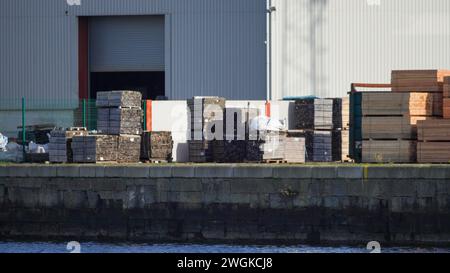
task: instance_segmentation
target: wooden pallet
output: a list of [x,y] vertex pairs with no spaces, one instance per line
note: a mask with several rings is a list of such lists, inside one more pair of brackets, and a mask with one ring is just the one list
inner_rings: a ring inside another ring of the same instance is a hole
[[287,164],[288,162],[288,161],[281,159],[278,160],[272,159],[268,160],[263,160],[262,162],[266,164]]

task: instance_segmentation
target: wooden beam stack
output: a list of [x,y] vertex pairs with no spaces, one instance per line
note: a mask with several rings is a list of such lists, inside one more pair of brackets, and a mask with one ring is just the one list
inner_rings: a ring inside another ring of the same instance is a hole
[[332,133],[332,161],[350,162],[351,160],[349,156],[350,153],[349,148],[350,134],[349,130],[350,126],[350,101],[348,96],[343,98],[333,98],[333,123],[334,127]]
[[436,119],[434,120],[427,120],[418,122],[418,140],[417,157],[419,163],[450,163],[450,119]]
[[393,70],[391,76],[391,83],[393,92],[433,92],[442,93],[444,77],[450,76],[450,70]]
[[450,119],[450,76],[444,78],[443,93],[443,117],[446,119]]
[[362,136],[363,140],[362,147],[362,158],[363,162],[372,163],[408,163],[416,161],[417,123],[419,121],[434,119],[442,115],[442,102],[440,94],[436,93],[400,92],[367,92],[362,94]]

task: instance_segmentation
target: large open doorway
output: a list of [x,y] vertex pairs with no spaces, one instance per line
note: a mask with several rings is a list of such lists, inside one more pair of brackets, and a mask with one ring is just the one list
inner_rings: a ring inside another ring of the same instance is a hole
[[161,96],[165,96],[165,72],[93,72],[90,76],[91,90],[90,94],[91,98],[96,98],[96,93],[100,91],[117,90],[128,90],[139,91],[142,93],[143,99],[149,99],[153,100]]
[[145,99],[154,99],[161,96],[165,96],[165,57],[164,42],[165,38],[164,16],[160,15],[150,16],[111,16],[89,17],[89,98],[96,98],[97,91],[126,90],[140,91]]

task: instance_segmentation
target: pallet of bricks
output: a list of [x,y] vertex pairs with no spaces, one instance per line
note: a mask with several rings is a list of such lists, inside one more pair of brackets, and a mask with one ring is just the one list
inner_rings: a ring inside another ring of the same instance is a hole
[[236,108],[231,107],[225,108],[224,131],[224,140],[214,140],[212,144],[213,146],[213,158],[214,162],[223,163],[241,163],[247,160],[247,142],[248,140],[247,135],[250,120],[258,116],[258,109],[248,107],[246,108]]
[[431,120],[418,121],[418,132],[417,161],[420,163],[450,163],[450,89],[450,72],[444,73],[444,75],[442,91],[443,91],[443,119],[439,118]]
[[171,132],[142,132],[141,153],[141,161],[148,161],[152,163],[167,163],[172,161],[173,140]]
[[[195,97],[187,101],[189,116],[188,114],[191,136],[188,142],[189,158],[189,162],[200,163],[213,162],[213,157],[214,153],[213,148],[213,141],[215,138],[210,136],[214,135],[219,136],[219,140],[223,140],[224,115],[225,103],[225,99],[218,97]],[[223,153],[223,151],[218,149],[216,151],[216,157],[224,157],[219,153]]]
[[305,138],[306,154],[306,162],[329,162],[333,161],[332,150],[333,128],[334,130],[333,119],[333,99],[303,99],[295,101],[294,115],[295,123],[295,130],[290,132],[290,135],[302,136]]
[[345,162],[352,162],[352,159],[350,157],[350,117],[350,100],[348,96],[343,98],[333,98],[333,120],[332,143],[332,160],[336,162],[338,161]]
[[141,139],[143,113],[141,107],[142,96],[140,92],[130,91],[113,91],[109,92],[98,92],[96,104],[98,108],[97,113],[97,119],[98,133],[85,136],[77,136],[73,137],[72,144],[74,162],[81,163],[111,162],[128,163],[132,163],[139,162],[140,157]]
[[56,129],[50,132],[50,137],[48,146],[49,152],[49,161],[52,163],[73,163],[72,140],[74,136],[87,136],[88,133],[86,128],[82,127],[72,127],[68,129],[61,129],[63,128]]
[[442,85],[443,79],[441,75],[441,71],[434,70],[432,71],[392,71],[392,92],[368,92],[362,94],[362,135],[363,139],[362,150],[362,161],[368,163],[412,163],[417,161],[417,128],[418,122],[437,119],[442,117]]

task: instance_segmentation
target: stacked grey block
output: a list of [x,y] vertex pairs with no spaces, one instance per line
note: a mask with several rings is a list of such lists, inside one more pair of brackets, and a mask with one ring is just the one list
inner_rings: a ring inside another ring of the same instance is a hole
[[74,129],[66,130],[61,129],[50,131],[50,138],[48,146],[49,148],[49,161],[52,163],[73,163],[73,154],[71,146],[72,140],[74,136],[86,136],[88,133],[86,128],[72,128]]
[[66,131],[62,130],[55,130],[51,132],[50,133],[51,138],[50,136],[48,147],[49,151],[49,161],[53,163],[67,163],[68,161],[68,151],[66,135]]
[[142,131],[143,112],[141,106],[142,96],[140,92],[128,91],[113,91],[109,92],[101,92],[97,93],[97,99],[96,104],[98,108],[97,115],[97,128],[100,133],[105,134],[112,134],[117,135],[121,134],[140,135]]
[[119,163],[134,163],[139,162],[140,158],[141,138],[141,136],[135,135],[120,135],[118,136],[117,161]]
[[302,100],[297,100],[295,103],[295,108],[294,112],[295,120],[295,125],[296,129],[309,130],[331,130],[334,128],[333,121],[333,99],[304,99]]
[[110,135],[90,135],[88,136],[74,136],[72,140],[73,160],[76,163],[86,163],[109,162],[116,162],[118,157],[118,136]]
[[142,134],[141,149],[141,159],[145,160],[164,161],[170,162],[172,159],[173,141],[171,132],[145,132]]
[[212,141],[216,139],[216,138],[209,139],[208,133],[216,133],[214,134],[220,138],[217,140],[223,140],[224,136],[225,123],[224,120],[225,99],[218,97],[195,97],[188,100],[187,103],[190,117],[188,121],[190,126],[191,136],[190,140],[188,141],[189,149],[189,161],[198,163],[211,162],[213,159]]

